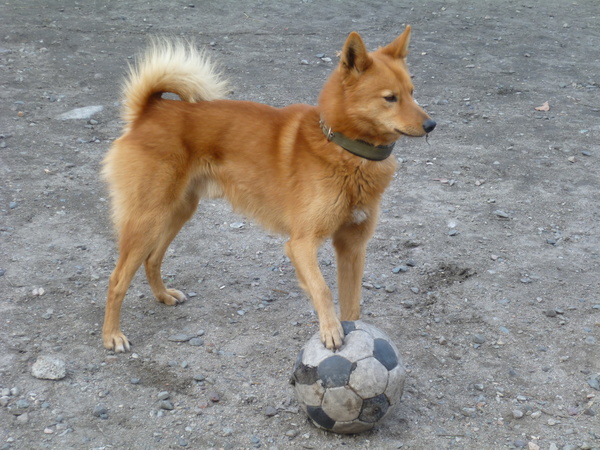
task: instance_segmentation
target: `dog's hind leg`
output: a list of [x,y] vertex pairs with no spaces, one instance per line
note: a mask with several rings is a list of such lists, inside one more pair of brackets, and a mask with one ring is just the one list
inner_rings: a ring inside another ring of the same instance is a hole
[[134,234],[128,230],[128,227],[124,227],[120,237],[120,255],[116,266],[110,278],[102,335],[103,334],[104,347],[108,349],[113,349],[117,352],[129,351],[130,347],[129,341],[120,329],[120,313],[122,304],[127,291],[133,277],[147,256],[148,252],[147,242],[152,238],[146,235]]
[[157,244],[152,250],[144,262],[146,275],[154,295],[159,301],[167,305],[173,305],[184,302],[186,298],[184,294],[178,290],[166,288],[162,279],[161,272],[162,261],[168,247],[185,223],[189,220],[196,210],[199,202],[199,196],[195,193],[190,192],[182,203],[172,211],[171,217],[167,218],[167,223],[158,240]]
[[120,254],[119,259],[110,279],[103,330],[104,346],[117,352],[122,352],[130,350],[129,341],[120,329],[120,313],[122,304],[127,291],[133,277],[141,265],[145,264],[146,273],[153,292],[158,300],[168,305],[174,305],[183,301],[185,297],[183,293],[174,289],[167,289],[162,280],[160,273],[162,259],[169,245],[180,229],[196,210],[198,204],[199,196],[194,193],[190,193],[176,207],[172,206],[159,217],[153,216],[147,213],[140,216],[130,223],[124,226],[120,234]]

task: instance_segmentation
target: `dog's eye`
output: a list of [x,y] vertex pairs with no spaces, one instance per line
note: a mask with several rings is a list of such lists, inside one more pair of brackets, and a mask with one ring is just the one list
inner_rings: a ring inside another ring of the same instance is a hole
[[384,98],[387,102],[392,103],[397,102],[398,100],[396,95],[387,95],[389,96],[385,96]]

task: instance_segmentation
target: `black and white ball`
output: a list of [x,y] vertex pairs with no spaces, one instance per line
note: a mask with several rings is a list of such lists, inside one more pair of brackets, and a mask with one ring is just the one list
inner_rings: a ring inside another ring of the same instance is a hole
[[334,352],[325,348],[322,343],[318,332],[311,338],[300,352],[295,363],[292,379],[298,401],[313,423],[320,428],[339,433],[349,434],[358,433],[371,429],[387,415],[399,402],[402,395],[406,374],[405,370],[396,347],[386,334],[374,326],[361,321],[342,322],[345,334],[344,343],[338,351]]

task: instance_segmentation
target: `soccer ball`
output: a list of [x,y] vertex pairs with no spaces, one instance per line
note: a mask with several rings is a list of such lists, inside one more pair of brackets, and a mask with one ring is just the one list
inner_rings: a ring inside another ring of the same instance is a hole
[[292,381],[299,404],[317,427],[338,433],[349,434],[359,433],[371,429],[379,422],[399,403],[403,390],[406,374],[396,347],[386,334],[377,328],[362,321],[342,322],[345,336],[343,345],[336,353],[324,347],[317,332],[307,343],[297,357],[292,376]]

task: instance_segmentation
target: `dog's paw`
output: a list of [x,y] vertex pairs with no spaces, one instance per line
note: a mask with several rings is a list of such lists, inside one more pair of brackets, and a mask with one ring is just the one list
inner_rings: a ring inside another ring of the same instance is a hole
[[106,349],[113,350],[117,353],[126,352],[130,351],[130,343],[126,336],[121,332],[108,336],[104,336],[104,346]]
[[166,291],[158,295],[157,294],[157,299],[162,303],[169,306],[173,306],[185,302],[187,298],[181,291],[174,289],[167,289]]
[[334,351],[338,349],[342,346],[343,342],[344,333],[343,328],[340,322],[336,319],[330,326],[326,326],[325,324],[321,324],[320,331],[321,336],[321,340],[326,348],[330,350]]

